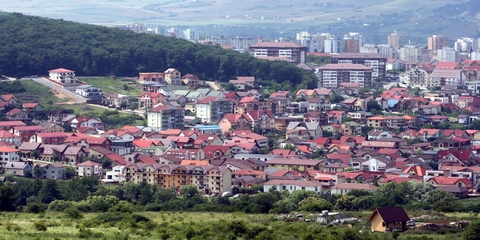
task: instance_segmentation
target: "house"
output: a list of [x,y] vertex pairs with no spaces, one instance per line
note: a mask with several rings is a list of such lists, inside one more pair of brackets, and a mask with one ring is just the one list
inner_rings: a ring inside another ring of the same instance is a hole
[[345,122],[341,124],[340,133],[344,136],[351,136],[360,135],[361,133],[361,125],[352,121],[348,121],[350,122]]
[[272,187],[274,190],[281,191],[288,190],[290,193],[296,190],[302,190],[313,191],[317,193],[321,193],[322,191],[322,183],[306,181],[298,180],[272,180],[268,181],[263,184],[264,188],[264,192],[268,192]]
[[50,111],[48,114],[48,121],[54,123],[60,123],[62,119],[63,119],[69,115],[71,115],[74,113],[73,110],[69,109],[57,109]]
[[72,128],[76,129],[79,127],[91,127],[97,130],[105,131],[105,124],[98,118],[94,118],[83,116],[79,116],[70,121],[70,124]]
[[124,172],[125,166],[119,165],[114,167],[113,167],[111,171],[107,171],[106,174],[105,179],[102,179],[102,182],[113,183],[121,183],[125,181]]
[[103,97],[103,93],[101,89],[90,85],[81,85],[75,88],[75,93],[79,95],[88,100],[95,100],[101,102],[101,101]]
[[94,176],[103,175],[102,169],[102,165],[98,163],[91,161],[86,161],[82,163],[76,164],[76,174],[81,177],[84,176]]
[[[64,175],[65,169],[64,165],[60,163],[35,163],[32,171],[34,175],[34,177],[36,177],[44,179],[64,179]],[[36,172],[40,174],[40,176],[35,176]],[[40,170],[36,170],[37,167]]]
[[139,100],[139,108],[149,108],[155,106],[160,103],[165,101],[167,99],[166,98],[162,93],[154,92],[144,92],[140,95]]
[[64,132],[65,129],[63,127],[58,124],[51,122],[45,122],[40,124],[40,126],[44,128],[44,132],[50,133],[53,132]]
[[49,79],[63,85],[70,85],[75,84],[76,80],[75,76],[75,72],[71,70],[63,68],[59,68],[57,69],[49,70]]
[[322,162],[321,160],[303,159],[297,159],[277,158],[271,158],[273,159],[268,159],[266,162],[268,168],[280,169],[291,170],[295,170],[302,171],[320,169]]
[[332,195],[333,194],[345,195],[349,192],[353,190],[355,190],[371,192],[378,188],[378,187],[375,186],[371,184],[365,183],[338,183],[335,185],[330,187],[330,191]]
[[44,110],[44,107],[38,103],[23,103],[22,105],[22,109],[28,112],[40,112]]
[[238,90],[244,90],[248,87],[249,87],[253,88],[254,86],[255,77],[253,76],[240,76],[236,78],[238,79],[236,80],[230,80],[229,82],[233,84]]
[[15,176],[20,176],[24,177],[27,176],[27,173],[31,173],[32,171],[32,167],[31,163],[27,162],[7,162],[7,163],[3,165],[4,174],[11,174]]
[[122,107],[122,105],[128,106],[131,104],[130,101],[130,96],[116,93],[117,94],[106,94],[102,100],[102,104],[106,106],[111,107],[117,108]]
[[20,151],[13,147],[1,146],[0,147],[0,161],[9,162],[15,162],[20,161],[20,159],[18,153]]
[[184,85],[193,86],[197,86],[201,82],[197,75],[193,74],[187,74],[182,77],[182,82]]
[[374,129],[368,132],[368,140],[378,140],[382,138],[392,138],[392,134],[389,132],[377,129]]
[[399,231],[403,231],[407,229],[407,225],[406,224],[410,219],[405,211],[402,207],[385,207],[381,208],[377,208],[371,215],[368,220],[371,224],[371,228],[372,232],[384,232]]
[[253,128],[253,120],[249,115],[245,114],[237,114],[229,113],[224,115],[224,117],[220,119],[218,123],[223,133],[229,132],[231,130],[252,130]]
[[182,79],[181,74],[178,70],[173,68],[168,68],[164,73],[164,79],[167,84],[172,85],[181,85],[182,83]]
[[62,132],[39,132],[41,133],[36,133],[36,134],[32,136],[30,142],[35,142],[45,144],[62,144],[68,137],[68,135],[66,133]]
[[15,109],[10,110],[9,112],[5,113],[6,118],[11,121],[19,121],[30,120],[27,112],[21,109],[13,108]]
[[275,126],[274,127],[275,118],[271,111],[267,110],[249,110],[251,111],[247,111],[247,115],[253,120],[253,129],[259,129],[262,133],[269,132],[273,131]]
[[286,139],[290,138],[291,137],[297,137],[305,141],[311,139],[315,139],[322,136],[322,129],[319,123],[317,122],[290,122],[287,127],[286,132]]
[[0,130],[0,141],[7,143],[8,143],[12,144],[16,146],[20,146],[21,144],[20,137],[8,131],[4,130]]

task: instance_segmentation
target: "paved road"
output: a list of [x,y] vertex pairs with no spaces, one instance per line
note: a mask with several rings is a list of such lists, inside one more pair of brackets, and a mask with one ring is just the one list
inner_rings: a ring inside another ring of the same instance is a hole
[[30,78],[34,81],[42,84],[48,87],[61,93],[70,98],[70,103],[86,103],[86,99],[62,87],[43,78]]
[[217,91],[222,89],[220,87],[220,86],[214,82],[212,81],[206,81],[205,83],[209,84],[211,87],[212,88]]

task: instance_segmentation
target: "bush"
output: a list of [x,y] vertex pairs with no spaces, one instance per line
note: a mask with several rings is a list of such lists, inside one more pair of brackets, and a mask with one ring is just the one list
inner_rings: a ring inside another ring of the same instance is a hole
[[20,231],[21,229],[21,227],[14,223],[7,223],[6,222],[5,227],[7,230],[8,231]]
[[36,221],[38,222],[34,222],[34,226],[37,231],[47,231],[47,223],[43,221]]
[[48,209],[49,211],[64,212],[65,209],[70,208],[74,206],[74,202],[61,200],[55,200],[48,205]]
[[63,212],[66,217],[70,219],[81,219],[83,218],[83,214],[78,208],[74,207],[72,207],[65,209]]
[[25,212],[30,213],[34,213],[38,214],[39,213],[43,213],[45,210],[45,206],[43,204],[37,203],[29,203],[25,208]]
[[109,212],[116,212],[127,213],[131,213],[133,212],[133,208],[132,204],[129,203],[125,201],[120,201],[114,206],[109,209]]

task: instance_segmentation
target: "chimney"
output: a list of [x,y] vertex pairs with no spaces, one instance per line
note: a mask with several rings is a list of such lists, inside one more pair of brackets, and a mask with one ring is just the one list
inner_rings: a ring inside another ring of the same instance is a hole
[[444,177],[450,177],[451,173],[451,172],[450,168],[446,168],[444,171]]

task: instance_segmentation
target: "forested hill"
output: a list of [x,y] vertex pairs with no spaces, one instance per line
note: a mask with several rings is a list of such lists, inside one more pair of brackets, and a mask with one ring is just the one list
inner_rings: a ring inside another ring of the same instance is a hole
[[169,68],[177,68],[183,73],[192,73],[198,75],[201,79],[226,81],[235,76],[252,75],[264,80],[273,80],[280,84],[289,80],[294,87],[315,87],[315,75],[283,62],[274,62],[252,58],[247,54],[243,54],[213,46],[208,46],[192,43],[184,40],[155,35],[139,34],[132,32],[118,29],[36,17],[14,13],[0,16],[0,74],[14,76],[37,75],[46,75],[48,70],[61,67],[75,70],[78,75],[104,75],[114,74],[118,76],[137,76],[139,71],[163,71]]

